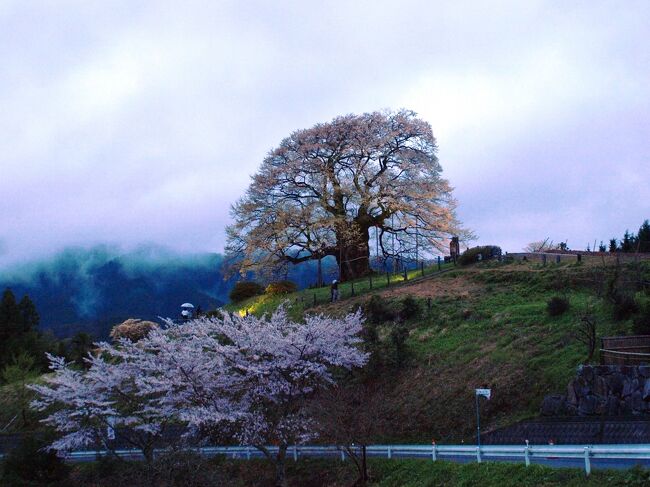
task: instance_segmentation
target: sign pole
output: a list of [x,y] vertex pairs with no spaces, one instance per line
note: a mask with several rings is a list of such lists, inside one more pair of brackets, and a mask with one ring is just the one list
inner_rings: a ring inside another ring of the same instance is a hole
[[479,401],[479,393],[475,394],[476,406],[477,426],[477,445],[480,449],[481,444],[480,441],[480,422]]
[[491,396],[491,389],[477,388],[475,391],[476,416],[477,418],[477,445],[480,449],[481,444],[480,437],[480,418],[479,401],[479,397],[482,396],[489,400]]

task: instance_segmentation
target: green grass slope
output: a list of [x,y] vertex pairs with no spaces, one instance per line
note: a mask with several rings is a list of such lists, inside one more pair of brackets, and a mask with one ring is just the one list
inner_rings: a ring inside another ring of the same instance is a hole
[[[388,321],[377,325],[380,339],[388,340],[392,327],[403,326],[409,331],[406,342],[407,358],[398,366],[381,366],[368,377],[381,388],[389,414],[385,437],[377,440],[401,442],[450,442],[473,441],[475,428],[474,387],[490,387],[493,391],[493,399],[482,404],[483,431],[488,431],[538,414],[544,395],[564,392],[578,365],[587,361],[587,347],[575,337],[583,316],[588,315],[595,321],[598,336],[632,333],[631,319],[617,321],[613,317],[612,304],[605,296],[612,286],[618,287],[620,292],[633,293],[628,283],[650,275],[648,263],[623,266],[618,270],[595,261],[590,263],[540,265],[526,262],[503,264],[489,262],[393,287],[369,290],[356,283],[354,297],[344,291],[344,299],[337,303],[309,306],[308,296],[311,291],[280,297],[260,296],[232,308],[257,313],[269,312],[285,300],[292,314],[299,318],[305,311],[337,315],[366,304],[374,293],[390,308],[397,311],[406,295],[415,298],[420,307],[420,315],[403,323]],[[564,314],[552,318],[547,311],[547,303],[554,295],[568,299],[570,306]],[[597,351],[591,362],[597,363],[599,359]],[[328,293],[327,288],[315,291],[321,294]]]
[[[633,469],[626,471],[594,470],[588,478],[581,469],[556,469],[535,465],[526,468],[523,464],[480,463],[459,464],[442,461],[435,462],[415,459],[369,459],[370,482],[366,485],[377,487],[436,487],[440,486],[471,487],[535,487],[540,486],[553,487],[645,486],[650,482],[650,474],[647,470]],[[107,460],[74,466],[67,479],[57,484],[35,483],[21,485],[51,485],[109,487],[122,484],[137,487],[155,485],[163,487],[220,485],[226,487],[244,486],[271,487],[275,485],[274,468],[270,463],[260,460],[242,461],[219,458],[204,459],[188,456],[166,458],[166,462],[155,464],[150,473],[138,462],[119,462]],[[289,487],[340,487],[356,485],[357,473],[352,463],[319,459],[302,459],[297,462],[289,461],[287,465],[287,483]],[[0,485],[17,485],[9,479],[4,483],[0,471]]]
[[493,463],[471,464],[459,464],[447,462],[428,462],[420,460],[398,460],[393,462],[385,461],[373,462],[372,467],[377,480],[373,485],[377,487],[432,487],[445,486],[468,487],[480,486],[485,487],[513,487],[562,486],[566,487],[599,486],[637,486],[648,485],[650,478],[648,472],[637,469],[626,471],[595,471],[587,478],[583,470],[575,469],[556,469],[535,465],[528,467],[522,464],[505,464]]

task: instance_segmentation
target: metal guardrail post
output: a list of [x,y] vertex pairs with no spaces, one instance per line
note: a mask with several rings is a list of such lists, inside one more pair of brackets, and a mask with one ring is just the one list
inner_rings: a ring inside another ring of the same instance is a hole
[[524,452],[525,462],[526,467],[530,466],[530,459],[529,450],[529,446],[527,446],[524,448]]
[[[523,445],[494,446],[488,445],[471,447],[456,445],[371,445],[369,451],[371,456],[381,456],[385,451],[388,459],[392,459],[393,453],[397,453],[397,458],[402,456],[426,458],[430,455],[432,461],[436,462],[439,454],[451,456],[452,461],[459,457],[469,461],[474,454],[478,463],[482,463],[483,454],[487,455],[489,460],[493,457],[511,457],[507,461],[518,461],[519,455],[523,456],[526,466],[531,465],[533,456],[545,457],[549,460],[565,459],[584,460],[585,475],[591,475],[591,457],[597,460],[603,458],[613,458],[625,460],[630,466],[637,461],[650,459],[650,445],[603,445],[596,447],[592,445],[567,445],[561,448]],[[225,455],[229,458],[250,459],[255,458],[255,449],[249,445],[240,446],[216,446],[192,448],[192,450],[209,457],[219,454]],[[297,461],[301,452],[310,456],[324,456],[331,457],[338,449],[341,461],[347,461],[345,449],[339,446],[305,446],[300,449],[295,444],[292,450],[290,445],[287,453]],[[103,450],[85,450],[66,453],[65,458],[67,462],[91,461],[98,456],[103,456],[108,453]],[[120,457],[142,461],[141,451],[130,449],[114,451]],[[277,453],[278,447],[268,446],[269,451]],[[355,445],[353,450],[358,452],[360,448]],[[157,456],[165,450],[156,451]]]

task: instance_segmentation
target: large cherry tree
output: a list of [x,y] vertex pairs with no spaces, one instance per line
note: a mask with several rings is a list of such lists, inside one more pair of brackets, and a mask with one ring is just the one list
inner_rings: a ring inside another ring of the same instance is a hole
[[294,132],[268,154],[243,197],[232,208],[233,224],[228,227],[228,251],[239,258],[238,264],[243,272],[266,270],[288,263],[294,264],[333,255],[338,262],[343,280],[369,273],[370,239],[375,237],[381,256],[390,257],[443,248],[449,236],[461,232],[455,216],[455,203],[449,183],[441,175],[442,170],[436,156],[437,146],[430,125],[411,111],[402,110],[397,112],[379,112],[342,116],[307,129]]

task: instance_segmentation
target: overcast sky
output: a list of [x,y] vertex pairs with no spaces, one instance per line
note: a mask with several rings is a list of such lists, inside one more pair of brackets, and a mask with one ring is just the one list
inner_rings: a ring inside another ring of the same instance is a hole
[[432,124],[444,173],[455,188],[460,219],[479,236],[478,243],[494,243],[515,252],[529,242],[547,237],[576,248],[633,230],[650,214],[650,1],[637,1],[383,2],[325,1],[65,1],[0,0],[0,265],[47,255],[68,246],[111,242],[127,248],[150,242],[181,251],[222,251],[230,204],[240,197],[267,152],[291,132],[343,114],[406,107]]

